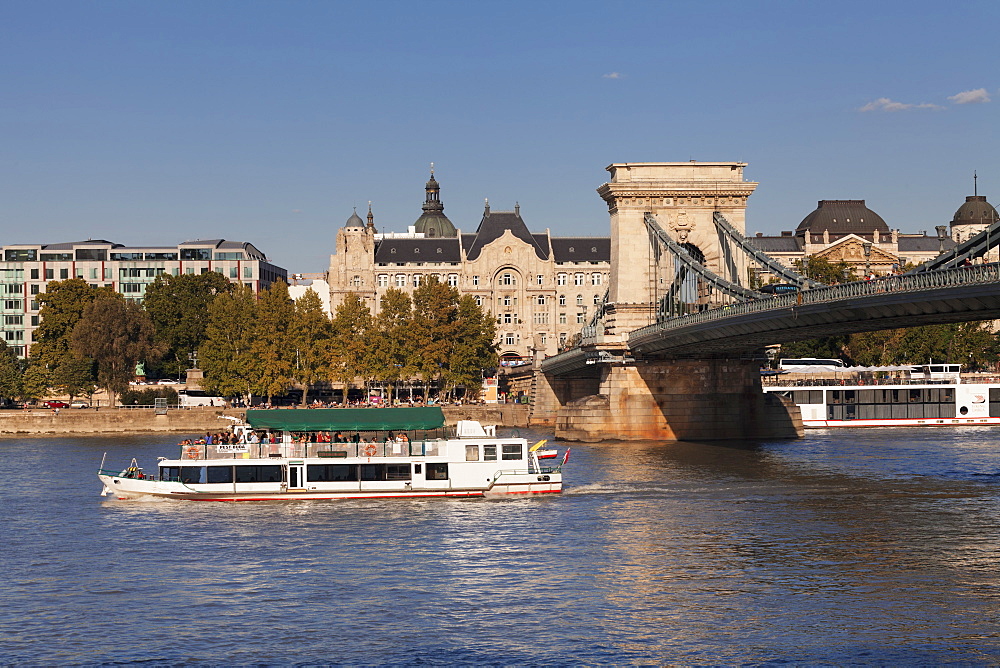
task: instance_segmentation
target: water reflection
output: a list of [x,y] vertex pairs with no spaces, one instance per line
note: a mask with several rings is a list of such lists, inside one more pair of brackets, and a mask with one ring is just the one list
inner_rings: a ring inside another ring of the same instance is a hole
[[746,663],[774,661],[852,663],[996,662],[1000,655],[996,627],[1000,517],[996,487],[1000,456],[990,444],[995,430],[929,430],[812,432],[802,441],[746,444],[653,443],[574,445],[565,494],[541,499],[431,500],[202,504],[172,501],[122,502],[100,497],[95,472],[103,452],[123,466],[134,453],[147,468],[177,440],[173,437],[0,440],[0,496],[5,537],[0,546],[9,586],[0,590],[0,657],[11,663],[180,662],[237,663]]

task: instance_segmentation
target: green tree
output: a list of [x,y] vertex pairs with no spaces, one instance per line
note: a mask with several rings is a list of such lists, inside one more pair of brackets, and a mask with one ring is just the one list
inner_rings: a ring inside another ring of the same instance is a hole
[[372,318],[370,310],[360,297],[353,293],[346,296],[343,303],[336,309],[332,323],[333,333],[329,350],[329,372],[331,380],[343,386],[343,404],[347,404],[349,387],[356,378],[360,377],[367,380],[371,375],[371,359],[368,338],[372,330]]
[[0,339],[0,397],[4,400],[13,400],[21,395],[23,370],[21,361],[4,340]]
[[458,290],[441,283],[432,275],[413,292],[413,301],[411,327],[413,346],[413,354],[417,375],[424,383],[424,397],[427,398],[430,382],[442,378],[450,357],[457,334]]
[[456,334],[448,363],[447,380],[451,386],[464,385],[466,389],[466,396],[471,398],[478,397],[482,389],[483,369],[496,367],[498,360],[496,341],[496,326],[494,318],[479,306],[471,295],[464,295],[458,300],[457,311]]
[[857,280],[853,266],[845,261],[832,262],[824,258],[813,256],[808,256],[801,259],[797,259],[792,263],[796,271],[805,276],[819,282],[830,285]]
[[252,289],[241,284],[231,292],[220,293],[209,305],[205,339],[199,349],[199,357],[204,374],[204,386],[207,391],[225,397],[243,397],[248,405],[252,405],[258,374],[254,351],[257,326],[257,299]]
[[270,402],[274,396],[284,394],[294,381],[292,374],[295,354],[294,349],[291,345],[290,329],[294,313],[294,304],[289,296],[287,284],[282,281],[276,281],[266,290],[262,292],[257,305],[257,318],[253,348],[256,373],[255,391],[259,394],[266,396]]
[[22,381],[20,391],[20,399],[24,402],[33,402],[45,397],[48,393],[48,374],[42,362],[38,360],[32,359],[27,361],[22,377]]
[[155,327],[157,340],[163,344],[166,350],[161,367],[171,377],[180,377],[189,365],[189,354],[198,350],[205,338],[205,332],[208,321],[208,307],[217,294],[232,291],[233,284],[220,273],[211,271],[201,274],[185,274],[173,275],[162,273],[146,288],[143,304]]
[[296,382],[302,386],[302,405],[307,406],[309,390],[312,385],[328,377],[329,355],[332,333],[332,323],[323,309],[323,304],[317,293],[310,288],[294,303],[294,313],[290,334],[291,343],[295,351],[295,366],[292,374]]
[[[71,339],[75,327],[83,316],[85,308],[99,296],[117,294],[108,288],[93,288],[80,278],[48,283],[46,292],[36,296],[41,305],[39,326],[34,335],[35,339],[30,356],[42,366],[33,370],[33,375],[46,372],[46,383],[66,392],[93,382],[93,375],[81,376],[71,373],[82,368],[74,363],[76,356],[73,352]],[[68,365],[73,368],[67,369],[59,368]]]
[[71,397],[84,396],[92,397],[96,388],[95,383],[95,366],[93,360],[89,358],[75,356],[66,360],[48,375],[52,385]]
[[390,288],[382,296],[378,317],[374,319],[368,339],[371,343],[371,366],[375,380],[384,383],[387,387],[390,399],[394,397],[396,388],[403,379],[409,378],[416,372],[413,366],[412,343],[410,335],[411,313],[411,301],[408,294],[396,288]]
[[97,383],[109,392],[113,406],[115,396],[128,389],[129,383],[133,377],[137,361],[157,358],[160,352],[154,341],[154,327],[148,315],[137,303],[127,300],[115,293],[105,293],[86,306],[82,316],[73,329],[71,343],[73,350],[78,356],[92,358],[97,368]]

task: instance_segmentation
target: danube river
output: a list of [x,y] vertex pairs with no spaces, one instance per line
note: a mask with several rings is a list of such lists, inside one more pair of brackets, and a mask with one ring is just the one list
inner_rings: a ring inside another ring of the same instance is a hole
[[811,431],[804,440],[727,446],[687,443],[573,445],[564,494],[535,499],[203,504],[167,501],[124,502],[102,497],[95,473],[106,450],[109,466],[125,467],[133,453],[149,471],[159,455],[175,453],[172,436],[0,440],[0,664],[196,663],[215,664],[531,664],[674,663],[995,664],[1000,662],[1000,447],[996,428]]

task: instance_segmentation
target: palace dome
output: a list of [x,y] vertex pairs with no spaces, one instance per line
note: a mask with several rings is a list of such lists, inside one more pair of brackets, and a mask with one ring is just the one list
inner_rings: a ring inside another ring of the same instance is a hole
[[365,223],[356,212],[356,208],[353,213],[349,219],[345,222],[344,226],[345,228],[360,227],[364,227]]
[[890,229],[883,219],[876,213],[867,207],[864,200],[820,200],[816,209],[805,217],[797,228],[798,232],[809,231],[814,234],[827,230],[834,235],[859,234],[870,235],[874,231],[889,233]]
[[967,196],[965,203],[961,205],[955,213],[951,222],[952,225],[965,225],[969,224],[982,225],[988,225],[994,223],[999,219],[997,211],[993,206],[988,203],[985,196],[973,195],[975,196]]

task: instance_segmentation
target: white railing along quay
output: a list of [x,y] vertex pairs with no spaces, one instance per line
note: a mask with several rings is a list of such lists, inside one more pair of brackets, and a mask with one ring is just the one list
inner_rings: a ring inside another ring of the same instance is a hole
[[889,292],[895,293],[918,292],[930,289],[957,287],[1000,282],[1000,264],[993,263],[910,275],[893,276],[805,290],[795,293],[735,303],[687,315],[672,318],[632,331],[629,339],[662,333],[696,324],[726,319],[747,314],[786,309],[808,304],[817,304],[843,301],[851,298],[872,296]]

